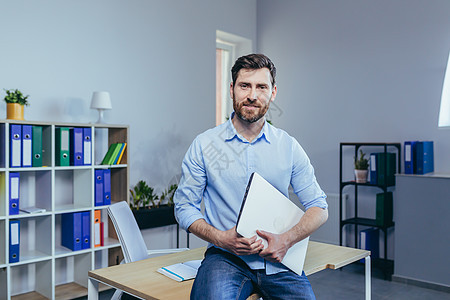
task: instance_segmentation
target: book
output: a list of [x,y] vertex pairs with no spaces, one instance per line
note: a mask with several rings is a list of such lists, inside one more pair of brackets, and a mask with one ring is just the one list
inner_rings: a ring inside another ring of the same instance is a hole
[[[241,207],[237,222],[236,229],[237,233],[245,237],[249,238],[256,235],[256,230],[262,230],[276,234],[280,234],[289,230],[299,222],[304,213],[301,209],[260,175],[255,172],[250,177]],[[290,247],[281,263],[301,276],[308,246],[309,236]],[[265,248],[267,247],[267,241],[258,236],[262,241]]]
[[122,145],[120,144],[122,143],[114,143],[112,144],[111,144],[101,164],[104,165],[111,165],[113,164],[115,159],[119,152]]
[[186,261],[188,262],[179,263],[164,267],[159,268],[157,271],[162,274],[170,278],[179,282],[196,278],[197,271],[201,264],[201,260]]

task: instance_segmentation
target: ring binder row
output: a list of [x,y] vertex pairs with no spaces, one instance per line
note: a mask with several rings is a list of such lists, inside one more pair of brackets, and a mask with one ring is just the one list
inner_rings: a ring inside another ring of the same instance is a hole
[[71,249],[72,251],[76,251],[90,248],[90,211],[85,211],[81,212],[67,213],[61,215],[61,244],[65,247]]
[[95,206],[110,205],[111,203],[111,170],[109,169],[96,169],[95,172]]
[[[92,131],[90,127],[76,127],[72,128],[64,127],[57,127],[55,132],[56,136],[56,153],[55,162],[57,166],[70,166],[92,165]],[[43,162],[42,157],[43,151],[42,134],[43,130],[42,126],[31,125],[10,124],[10,167],[43,167]]]
[[55,142],[56,146],[55,153],[55,164],[58,166],[73,166],[92,165],[92,131],[90,127],[76,127],[72,128],[66,127],[57,127],[55,130]]
[[29,125],[11,124],[10,127],[10,167],[42,167],[42,126]]

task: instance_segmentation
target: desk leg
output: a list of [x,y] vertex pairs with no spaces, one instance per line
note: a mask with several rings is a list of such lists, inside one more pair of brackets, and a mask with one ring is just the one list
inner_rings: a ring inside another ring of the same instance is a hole
[[367,300],[371,300],[371,261],[370,256],[366,256],[368,257],[365,257],[365,299]]
[[99,298],[99,282],[96,280],[92,278],[88,278],[88,299],[91,300],[98,300]]

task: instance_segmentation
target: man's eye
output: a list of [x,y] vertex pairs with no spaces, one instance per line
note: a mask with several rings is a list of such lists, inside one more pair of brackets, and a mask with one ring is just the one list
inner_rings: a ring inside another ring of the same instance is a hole
[[240,87],[244,89],[248,87],[248,85],[246,84],[241,84]]

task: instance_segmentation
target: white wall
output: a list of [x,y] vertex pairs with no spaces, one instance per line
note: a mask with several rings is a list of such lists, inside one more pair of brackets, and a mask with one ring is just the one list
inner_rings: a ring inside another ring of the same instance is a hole
[[[52,1],[48,0],[30,1],[2,1],[0,24],[0,89],[18,88],[30,96],[30,106],[26,108],[25,116],[26,120],[43,121],[96,122],[98,113],[89,108],[92,92],[98,90],[110,91],[113,109],[105,112],[106,122],[130,125],[129,153],[131,185],[143,178],[158,189],[165,188],[174,175],[180,172],[182,158],[191,142],[197,134],[215,125],[215,48],[216,30],[221,30],[245,37],[254,41],[256,37],[256,1],[165,0],[140,0]],[[6,117],[6,104],[1,104],[0,117]],[[166,238],[163,234],[157,240]],[[1,89],[1,99],[5,95]]]

